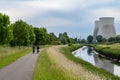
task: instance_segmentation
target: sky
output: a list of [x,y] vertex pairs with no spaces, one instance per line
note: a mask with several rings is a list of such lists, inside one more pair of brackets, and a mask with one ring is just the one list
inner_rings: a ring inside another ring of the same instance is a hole
[[116,33],[119,34],[120,34],[120,0],[0,0],[0,12],[9,16],[10,18],[11,23],[13,23],[18,20],[21,19],[29,24],[34,26],[35,27],[44,27],[46,28],[48,32],[53,32],[57,35],[60,33],[67,32],[69,36],[74,37],[78,37],[85,38],[89,35],[92,35],[95,27],[94,21],[99,19],[101,17],[114,17],[115,19],[115,25]]

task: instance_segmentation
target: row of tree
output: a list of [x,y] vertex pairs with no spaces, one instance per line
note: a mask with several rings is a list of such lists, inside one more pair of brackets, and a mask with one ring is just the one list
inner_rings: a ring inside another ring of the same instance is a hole
[[[120,35],[118,35],[115,37],[111,37],[107,39],[103,37],[100,35],[99,34],[96,38],[96,42],[100,43],[109,42],[120,42]],[[87,41],[86,42],[91,43],[93,42],[93,37],[94,36],[90,35],[87,37]],[[83,41],[85,42],[85,40]]]
[[120,42],[120,35],[115,36],[117,37],[110,37],[108,40],[108,42]]
[[[58,37],[53,33],[48,33],[46,29],[47,28],[42,27],[44,28],[32,27],[34,26],[30,25],[24,21],[23,20],[19,20],[12,24],[11,25],[9,16],[0,13],[0,45],[9,44],[12,46],[23,46],[34,45],[38,45],[53,44],[53,45],[56,44],[68,44],[72,43],[70,44],[79,43],[92,43],[93,41],[93,36],[91,35],[88,36],[86,41],[85,39],[72,38],[68,36],[67,32],[61,33],[60,32]],[[98,43],[102,43],[107,41],[108,42],[120,42],[120,35],[119,35],[115,37],[111,37],[108,39],[103,38],[101,35],[98,35],[96,38],[96,39]]]
[[80,41],[80,39],[74,38],[70,38],[67,33],[68,32],[60,33],[58,37],[53,33],[48,33],[46,29],[47,28],[42,27],[44,28],[32,27],[34,26],[30,25],[24,21],[23,20],[19,20],[12,24],[10,24],[10,20],[9,16],[0,13],[0,45],[9,44],[12,46],[21,46],[36,45],[54,44],[64,44],[75,43],[79,43]]

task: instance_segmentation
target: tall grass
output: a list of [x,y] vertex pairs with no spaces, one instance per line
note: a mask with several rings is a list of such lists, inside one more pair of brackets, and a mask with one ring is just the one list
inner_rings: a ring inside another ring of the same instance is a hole
[[75,56],[71,54],[72,50],[73,50],[78,47],[80,46],[75,46],[75,45],[71,47],[62,48],[61,51],[67,58],[79,64],[80,64],[89,71],[96,74],[97,75],[102,76],[100,77],[105,77],[106,79],[107,80],[120,80],[120,78],[116,76],[115,76],[111,73],[109,73],[109,72],[102,69],[100,69],[85,61],[79,58],[73,57]]
[[66,80],[66,79],[62,73],[62,71],[57,67],[56,66],[55,62],[54,64],[52,60],[51,62],[51,59],[48,57],[47,52],[45,49],[39,56],[35,70],[34,76],[34,80]]
[[29,47],[6,47],[0,46],[0,68],[2,68],[13,62],[19,58],[25,55],[26,54],[27,54],[32,51],[31,50]]

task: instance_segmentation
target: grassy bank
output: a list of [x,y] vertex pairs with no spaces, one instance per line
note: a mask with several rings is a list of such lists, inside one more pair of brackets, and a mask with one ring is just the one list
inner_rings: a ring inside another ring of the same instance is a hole
[[[39,56],[35,70],[34,75],[34,80],[105,80],[104,77],[101,77],[96,74],[93,73],[82,66],[78,64],[72,60],[68,58],[67,59],[65,55],[61,53],[61,47],[64,47],[65,51],[64,49],[65,53],[66,52],[65,50],[69,50],[69,52],[70,52],[81,46],[82,45],[78,45],[76,46],[72,46],[68,48],[70,49],[66,49],[69,47],[66,48],[65,46],[53,46],[48,48],[42,52]],[[74,56],[71,57],[75,58]],[[69,54],[68,52],[67,54]]]
[[113,75],[113,74],[106,71],[102,69],[97,68],[90,64],[91,63],[86,62],[81,59],[75,57],[71,54],[72,50],[73,50],[78,47],[80,46],[75,46],[74,44],[74,46],[62,48],[61,51],[67,58],[75,62],[76,63],[77,63],[81,65],[85,68],[92,73],[93,73],[102,77],[105,77],[105,80],[120,80],[120,78],[116,76]]
[[113,44],[109,45],[90,45],[95,48],[94,49],[98,52],[100,53],[98,54],[101,54],[111,58],[120,60],[120,44]]
[[35,70],[34,76],[34,80],[66,80],[66,79],[59,67],[56,67],[58,66],[54,63],[55,62],[50,59],[46,50],[44,50],[39,56]]
[[25,55],[25,54],[29,54],[27,53],[31,52],[31,49],[27,47],[19,47],[21,48],[17,47],[4,47],[0,46],[0,68],[2,68],[7,65],[13,62],[19,58]]

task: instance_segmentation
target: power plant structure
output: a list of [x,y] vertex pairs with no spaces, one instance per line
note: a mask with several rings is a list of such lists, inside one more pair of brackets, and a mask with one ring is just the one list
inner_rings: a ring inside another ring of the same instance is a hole
[[93,42],[96,42],[96,39],[97,35],[101,35],[102,37],[107,39],[111,37],[115,37],[116,35],[116,33],[114,25],[114,18],[112,17],[102,17],[98,19],[100,20],[99,21],[95,21],[95,27],[93,35]]

